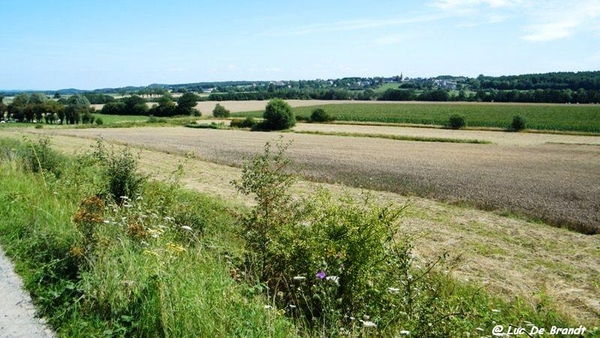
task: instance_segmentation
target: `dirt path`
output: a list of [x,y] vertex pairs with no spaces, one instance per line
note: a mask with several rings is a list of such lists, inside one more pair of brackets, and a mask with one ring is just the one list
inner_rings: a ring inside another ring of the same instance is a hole
[[[454,206],[414,197],[409,198],[389,192],[370,192],[382,202],[398,205],[409,204],[402,225],[403,230],[414,236],[415,251],[420,258],[433,259],[444,252],[449,252],[455,276],[461,280],[473,281],[485,285],[487,290],[508,300],[517,296],[533,305],[545,296],[554,300],[561,311],[574,317],[582,325],[596,325],[600,319],[600,236],[588,236],[542,224],[506,217],[493,213]],[[231,180],[240,177],[240,169],[190,158],[185,164],[185,171],[182,181],[187,188],[218,195],[230,200],[249,203],[247,199],[239,195],[230,184]],[[176,168],[177,164],[186,161],[179,153],[195,149],[184,142],[180,145],[166,137],[161,142],[171,153],[146,150],[140,151],[142,168],[154,177],[161,178]],[[85,138],[54,135],[51,140],[54,147],[67,153],[87,151],[94,140]],[[309,194],[318,186],[323,186],[337,194],[348,193],[358,195],[363,190],[334,184],[319,184],[301,180],[295,188],[295,194]],[[202,135],[194,134],[191,139],[203,146]],[[219,139],[223,142],[228,134],[221,133]],[[131,136],[141,131],[129,129]],[[261,144],[260,140],[248,140],[247,142]],[[19,134],[7,133],[20,139]],[[169,128],[178,132],[184,130]],[[159,131],[153,128],[154,135]]]
[[19,337],[28,338],[38,338],[53,337],[53,333],[44,324],[40,319],[34,317],[35,313],[35,308],[32,303],[30,296],[22,289],[22,283],[20,278],[14,271],[14,267],[4,254],[0,247],[0,337],[7,338],[15,338]]

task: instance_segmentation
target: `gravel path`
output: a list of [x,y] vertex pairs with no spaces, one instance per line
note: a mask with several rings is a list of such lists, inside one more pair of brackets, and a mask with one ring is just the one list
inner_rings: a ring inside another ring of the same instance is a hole
[[0,337],[5,338],[28,337],[26,338],[53,337],[53,333],[45,325],[42,320],[35,318],[35,308],[32,303],[30,296],[22,289],[22,283],[20,277],[15,274],[13,265],[0,248]]

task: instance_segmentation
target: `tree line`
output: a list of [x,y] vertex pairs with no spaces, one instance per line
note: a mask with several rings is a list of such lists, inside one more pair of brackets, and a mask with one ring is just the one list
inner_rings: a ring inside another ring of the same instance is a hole
[[95,109],[91,107],[90,102],[85,96],[77,94],[72,96],[67,99],[61,98],[55,100],[49,99],[44,93],[21,93],[13,98],[12,104],[6,105],[3,102],[4,97],[0,96],[0,119],[8,119],[9,121],[24,122],[45,122],[49,124],[69,124],[94,123],[95,119],[94,115]]

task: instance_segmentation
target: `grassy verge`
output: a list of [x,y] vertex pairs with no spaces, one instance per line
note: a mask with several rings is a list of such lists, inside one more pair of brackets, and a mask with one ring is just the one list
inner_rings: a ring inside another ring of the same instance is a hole
[[[277,243],[264,254],[274,264],[260,268],[279,276],[297,277],[311,297],[305,303],[321,311],[300,315],[289,306],[281,306],[289,290],[269,288],[270,282],[282,286],[277,280],[252,281],[245,273],[245,259],[256,255],[247,244],[253,240],[239,235],[241,213],[243,226],[252,229],[265,220],[256,209],[252,212],[210,196],[180,190],[176,183],[144,183],[138,194],[112,201],[106,194],[107,175],[94,157],[85,155],[69,159],[49,151],[46,144],[30,145],[2,140],[0,147],[0,240],[8,255],[14,260],[41,313],[61,336],[240,336],[269,337],[347,333],[353,336],[392,335],[407,331],[419,336],[478,334],[487,336],[496,324],[526,327],[528,321],[540,327],[574,325],[555,311],[551,300],[543,300],[535,310],[519,300],[504,302],[490,296],[477,285],[460,283],[441,272],[429,273],[428,265],[400,270],[403,278],[386,280],[391,272],[353,248],[342,234],[345,226],[356,243],[382,254],[377,247],[380,234],[371,233],[368,226],[361,231],[357,227],[363,220],[379,222],[390,217],[384,208],[365,207],[350,201],[334,202],[322,197],[302,207],[303,213],[290,215],[301,221],[321,222],[323,229],[295,231],[278,226],[268,233]],[[282,264],[283,270],[274,269],[278,262],[318,264],[329,263],[322,268],[330,274],[335,267],[331,264],[347,256],[361,259],[349,260],[342,269],[353,266],[361,275],[356,293],[345,290],[339,304],[335,294],[354,273],[333,282],[320,280],[312,266],[302,277],[299,270],[284,270],[297,266]],[[23,165],[32,157],[37,160],[42,149],[49,156],[38,161],[39,169]],[[345,301],[352,303],[356,317],[344,317]],[[248,185],[268,194],[272,189],[262,190],[258,176]],[[393,283],[394,288],[373,288],[379,283]],[[287,210],[279,209],[273,214],[288,217]],[[335,242],[323,241],[322,235],[330,236]],[[411,311],[405,314],[395,307]]]
[[353,137],[357,137],[376,138],[397,140],[406,141],[432,142],[453,143],[487,144],[491,144],[492,142],[483,140],[473,139],[459,139],[451,138],[429,137],[412,136],[404,135],[376,134],[357,133],[347,132],[332,132],[310,131],[294,131],[294,133],[304,134],[325,135],[338,136]]
[[[7,255],[13,259],[39,310],[60,336],[78,337],[85,336],[227,336],[286,337],[295,335],[295,329],[285,317],[264,309],[265,300],[260,294],[252,293],[253,288],[231,279],[229,262],[235,259],[239,245],[230,235],[234,220],[232,207],[213,197],[187,193],[165,184],[147,182],[139,196],[128,201],[121,206],[107,201],[97,219],[83,217],[86,213],[86,201],[103,190],[102,173],[88,156],[71,160],[61,158],[61,173],[58,177],[49,171],[32,172],[22,170],[22,156],[28,147],[14,142],[1,142],[2,161],[0,177],[0,240]],[[94,232],[86,232],[93,226]]]

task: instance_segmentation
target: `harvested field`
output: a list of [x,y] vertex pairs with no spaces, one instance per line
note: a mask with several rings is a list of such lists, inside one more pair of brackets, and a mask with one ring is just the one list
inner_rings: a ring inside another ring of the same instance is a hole
[[527,133],[519,133],[499,131],[465,130],[457,130],[430,128],[407,127],[393,126],[379,126],[357,125],[333,124],[298,123],[293,129],[299,132],[342,133],[389,135],[457,139],[474,139],[488,141],[498,145],[527,146],[541,146],[545,144],[595,145],[600,147],[600,137],[596,136],[567,135],[561,134]]
[[[554,299],[559,311],[572,315],[579,324],[595,326],[600,318],[600,286],[600,248],[597,236],[588,236],[569,231],[483,211],[462,208],[415,197],[410,198],[387,192],[373,192],[373,196],[384,203],[408,205],[402,224],[404,230],[415,236],[415,250],[419,257],[433,259],[446,250],[455,264],[453,271],[457,278],[484,284],[486,289],[511,301],[516,295],[529,304],[534,305],[545,297]],[[125,134],[109,134],[105,132],[129,132],[136,141],[155,136],[153,147],[161,147],[157,137],[166,142],[163,148],[173,152],[190,150],[218,157],[224,156],[226,152],[214,146],[219,143],[225,144],[224,149],[231,147],[232,142],[239,142],[236,148],[259,151],[262,147],[262,139],[277,139],[276,134],[239,132],[175,128],[141,129],[123,130],[43,130],[42,132],[76,133],[80,136],[93,137],[101,133],[108,139],[123,140]],[[248,203],[247,199],[237,193],[229,182],[240,177],[240,169],[192,159],[186,163],[182,180],[186,187],[210,193],[214,193],[229,199]],[[180,155],[145,150],[141,152],[141,164],[145,171],[156,177],[172,172],[183,159]],[[51,143],[59,150],[70,153],[86,149],[95,142],[90,139],[60,136],[54,136]],[[320,184],[338,194],[343,193],[360,194],[362,190],[327,184]],[[295,192],[310,194],[316,184],[300,180]],[[307,155],[298,138],[290,151],[297,159]],[[316,147],[322,144],[316,136],[311,136]],[[6,136],[21,137],[20,133],[6,132]],[[414,147],[424,143],[410,142]],[[287,137],[308,136],[287,134]],[[181,147],[177,144],[178,134],[181,142]],[[230,157],[229,161],[240,161]],[[337,142],[349,141],[345,138]]]
[[244,157],[260,151],[266,141],[277,139],[278,135],[294,141],[289,151],[298,171],[306,177],[322,182],[337,182],[353,186],[432,198],[455,203],[465,203],[482,209],[521,214],[556,225],[570,227],[586,233],[600,233],[600,147],[593,145],[541,144],[533,145],[490,145],[414,142],[354,137],[267,133],[252,133],[247,131],[176,128],[136,128],[132,129],[94,129],[39,131],[93,138],[99,136],[109,140],[176,153],[192,152],[202,159],[222,164],[239,166]]

